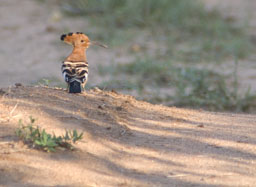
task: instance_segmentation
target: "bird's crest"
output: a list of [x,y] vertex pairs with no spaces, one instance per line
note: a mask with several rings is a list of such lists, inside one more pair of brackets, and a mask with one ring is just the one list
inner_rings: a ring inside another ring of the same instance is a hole
[[90,44],[91,45],[97,45],[102,47],[107,48],[107,46],[98,42],[94,41],[90,41],[90,40],[84,33],[80,32],[72,33],[72,32],[70,33],[61,35],[61,38],[60,39],[66,43],[74,46],[75,47],[83,47],[88,48]]

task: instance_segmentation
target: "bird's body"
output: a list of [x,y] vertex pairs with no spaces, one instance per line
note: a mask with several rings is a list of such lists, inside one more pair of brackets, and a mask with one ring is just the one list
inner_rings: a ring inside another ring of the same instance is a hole
[[66,34],[61,36],[61,40],[62,40],[67,43],[73,45],[73,50],[72,52],[64,61],[61,68],[64,79],[68,86],[68,92],[71,93],[80,93],[84,87],[87,81],[88,77],[88,63],[87,61],[85,52],[89,45],[90,44],[89,39],[85,34],[78,32],[76,33],[70,33],[66,35]]
[[84,88],[88,78],[88,62],[84,61],[64,61],[62,65],[62,74],[64,78],[64,79],[68,84],[68,89],[70,93],[80,93],[82,90],[81,86]]
[[71,45],[73,46],[73,50],[72,52],[64,61],[61,68],[64,79],[68,86],[68,92],[71,93],[81,93],[87,81],[88,77],[88,64],[86,56],[86,50],[91,44],[94,45],[98,45],[102,47],[107,48],[108,47],[104,45],[99,43],[100,42],[90,41],[89,39],[86,35],[81,32],[75,32],[77,33],[73,33],[63,34],[60,39],[66,43]]

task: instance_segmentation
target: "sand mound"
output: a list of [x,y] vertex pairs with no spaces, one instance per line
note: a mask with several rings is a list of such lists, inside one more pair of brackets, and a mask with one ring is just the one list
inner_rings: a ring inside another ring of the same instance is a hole
[[[218,113],[214,113],[154,105],[134,99],[133,97],[112,92],[108,92],[95,89],[82,94],[69,94],[61,89],[38,87],[27,87],[20,86],[0,90],[0,185],[5,186],[223,186],[254,186],[256,182],[256,151],[255,147],[256,139],[256,121],[255,116],[249,115]],[[14,134],[14,130],[18,127],[18,120],[28,121],[30,115],[37,119],[36,124],[49,132],[53,131],[57,134],[62,134],[67,129],[76,129],[84,132],[84,139],[76,145],[77,151],[58,151],[53,154],[31,149],[21,143]]]

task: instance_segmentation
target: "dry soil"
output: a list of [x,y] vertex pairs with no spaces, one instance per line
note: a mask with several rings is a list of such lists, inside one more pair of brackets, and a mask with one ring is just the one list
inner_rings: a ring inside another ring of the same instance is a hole
[[[249,115],[222,113],[215,113],[154,105],[136,100],[130,96],[96,89],[80,94],[68,94],[65,90],[42,87],[27,87],[19,86],[1,90],[0,109],[0,186],[137,186],[252,186],[256,185],[256,120],[254,115]],[[48,153],[29,148],[17,139],[14,132],[18,125],[18,120],[22,119],[25,123],[29,120],[29,116],[36,118],[36,125],[58,135],[64,134],[65,129],[71,130],[76,129],[80,132],[84,132],[84,139],[76,145],[77,151],[58,151],[54,153]]]

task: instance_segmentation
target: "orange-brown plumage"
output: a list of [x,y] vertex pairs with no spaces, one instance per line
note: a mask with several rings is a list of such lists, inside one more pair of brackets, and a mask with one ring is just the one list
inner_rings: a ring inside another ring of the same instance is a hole
[[80,47],[74,47],[72,53],[64,60],[67,61],[87,61],[86,55],[85,53],[85,49],[84,49]]

